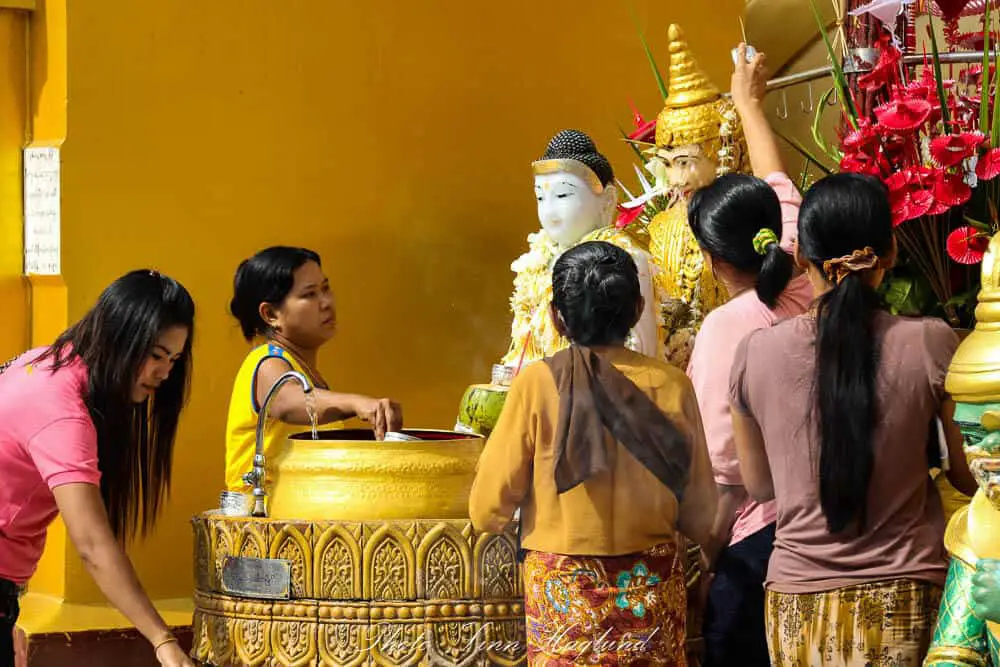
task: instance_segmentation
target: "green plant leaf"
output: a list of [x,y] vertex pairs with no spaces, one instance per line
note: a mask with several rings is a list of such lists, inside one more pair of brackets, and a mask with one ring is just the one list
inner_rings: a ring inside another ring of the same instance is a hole
[[830,62],[835,85],[838,91],[841,105],[849,122],[855,130],[858,126],[857,120],[858,115],[852,99],[849,94],[849,90],[840,59],[836,55],[829,37],[826,26],[814,0],[809,1],[821,36],[825,45]]
[[811,130],[814,142],[829,158],[838,163],[839,163],[842,157],[839,150],[831,147],[827,142],[822,132],[822,116],[828,99],[833,94],[835,89],[831,88],[822,95],[817,103],[816,110]]
[[[991,147],[997,147],[1000,143],[1000,49],[998,49],[994,56],[995,67],[997,74],[994,81],[992,126],[990,134],[991,138]],[[989,93],[989,88],[985,86],[981,95],[986,98]]]
[[920,278],[907,276],[893,276],[888,280],[884,295],[886,302],[897,315],[913,316],[922,314],[929,305],[931,294],[930,290]]
[[645,164],[647,160],[637,145],[630,140],[627,132],[618,124],[618,128],[622,136],[626,141],[625,143],[630,146],[642,164]]
[[985,134],[989,134],[991,130],[988,109],[990,82],[990,76],[989,72],[990,64],[990,58],[989,58],[991,31],[990,2],[986,2],[984,14],[983,47],[983,58],[982,62],[983,72],[983,83],[980,96],[980,130]]
[[946,133],[953,131],[950,127],[950,111],[947,105],[947,99],[945,94],[942,71],[936,37],[933,14],[928,12],[929,30],[931,41],[932,56],[937,92],[941,107],[942,119]]
[[668,86],[659,69],[637,18],[633,6],[629,3],[629,13],[638,33],[640,41],[658,86],[662,99],[666,99],[668,95]]
[[833,173],[833,170],[827,166],[816,156],[798,141],[791,137],[787,136],[780,132],[775,131],[775,134],[803,156],[809,164],[810,162],[827,175]]
[[977,298],[978,292],[976,288],[953,296],[944,304],[950,306],[963,307],[974,304]]
[[975,228],[987,232],[992,232],[991,227],[986,223],[976,220],[971,217],[967,215],[963,215],[963,218],[966,223]]

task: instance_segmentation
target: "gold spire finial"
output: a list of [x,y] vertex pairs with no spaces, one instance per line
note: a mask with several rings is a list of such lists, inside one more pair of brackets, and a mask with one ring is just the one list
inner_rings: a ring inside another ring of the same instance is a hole
[[[679,26],[671,24],[668,31],[670,56],[668,92],[664,108],[658,116],[656,124],[656,146],[662,148],[674,148],[685,145],[702,144],[709,142],[719,143],[721,126],[726,120],[723,115],[723,109],[727,106],[719,91],[699,68]],[[714,153],[719,147],[714,146],[712,160],[716,159]]]
[[682,108],[713,101],[720,97],[720,92],[699,68],[680,27],[671,23],[668,32],[670,59],[668,94],[665,105],[670,108]]

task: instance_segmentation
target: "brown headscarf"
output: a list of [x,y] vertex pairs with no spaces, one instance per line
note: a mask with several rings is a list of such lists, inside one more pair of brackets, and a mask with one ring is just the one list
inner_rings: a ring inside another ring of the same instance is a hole
[[560,397],[559,419],[556,432],[555,480],[558,494],[564,493],[596,474],[610,470],[608,437],[618,441],[681,500],[687,482],[691,456],[687,438],[645,393],[615,367],[592,349],[584,346],[573,345],[544,360],[554,377]]

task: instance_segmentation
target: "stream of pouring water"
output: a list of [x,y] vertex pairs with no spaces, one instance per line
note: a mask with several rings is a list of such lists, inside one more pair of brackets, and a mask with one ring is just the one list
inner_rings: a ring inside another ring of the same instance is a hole
[[304,395],[305,401],[305,405],[307,414],[310,420],[312,437],[314,441],[318,439],[318,417],[316,409],[316,400],[313,392],[309,392]]

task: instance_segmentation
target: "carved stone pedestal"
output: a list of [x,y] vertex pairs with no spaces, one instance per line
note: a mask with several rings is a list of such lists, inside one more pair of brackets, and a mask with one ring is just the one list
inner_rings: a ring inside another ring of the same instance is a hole
[[[512,532],[499,536],[476,534],[468,520],[426,520],[371,522],[295,522],[205,514],[194,518],[196,586],[192,657],[218,667],[241,665],[256,667],[452,665],[524,665],[525,645],[522,579],[515,556],[516,539]],[[291,566],[290,600],[247,599],[223,593],[221,569],[229,556],[288,560]]]

